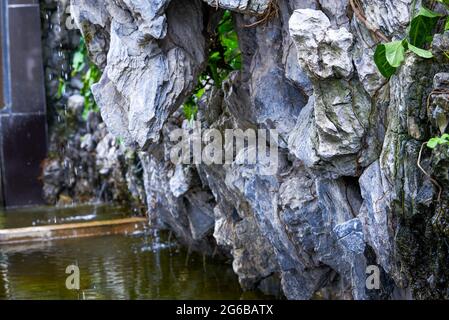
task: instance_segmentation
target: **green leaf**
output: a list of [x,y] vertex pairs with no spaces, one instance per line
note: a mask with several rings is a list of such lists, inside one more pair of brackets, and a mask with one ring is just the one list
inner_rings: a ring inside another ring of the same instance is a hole
[[56,96],[57,99],[61,99],[64,94],[65,94],[66,90],[66,83],[63,78],[59,78],[58,90]]
[[194,94],[197,99],[201,99],[202,97],[205,93],[206,89],[204,87],[199,89],[198,89],[196,93]]
[[441,137],[441,139],[447,142],[449,142],[449,134],[445,133],[447,134],[443,134]]
[[449,29],[449,16],[446,20],[445,24],[444,31],[448,31]]
[[384,44],[385,46],[386,54],[386,58],[388,62],[392,67],[396,68],[400,66],[401,65],[405,58],[405,49],[402,41],[395,41],[388,43]]
[[389,78],[396,72],[397,68],[391,66],[388,61],[386,57],[386,48],[384,44],[381,44],[377,46],[374,56],[374,61],[380,72],[385,78]]
[[440,137],[435,137],[429,140],[427,144],[427,147],[431,149],[435,149],[438,145],[449,145],[449,134],[444,134]]
[[417,55],[423,58],[429,59],[434,57],[431,51],[422,49],[414,46],[413,45],[409,43],[408,46],[409,50],[413,52]]
[[79,51],[74,54],[72,65],[73,71],[76,73],[80,72],[84,67],[85,65],[85,57],[83,53]]
[[429,140],[427,144],[427,147],[431,149],[435,149],[436,147],[439,143],[440,138],[433,138]]
[[443,16],[443,15],[437,12],[435,12],[431,10],[424,7],[421,7],[419,12],[417,16],[422,16],[430,18],[438,18]]
[[412,20],[410,28],[409,37],[409,42],[414,46],[419,48],[423,48],[426,43],[430,42],[433,38],[432,32],[436,25],[439,19],[442,15],[438,13],[432,11],[422,6],[419,12]]
[[230,71],[235,70],[241,69],[241,54],[238,41],[238,35],[234,29],[234,25],[231,12],[226,10],[218,27],[218,33],[220,42],[223,52],[222,56],[224,64],[222,64],[223,74],[222,79],[226,78]]
[[192,123],[195,119],[198,112],[198,107],[193,98],[192,97],[188,99],[183,106],[183,112],[185,117],[188,121]]
[[195,119],[198,109],[197,103],[209,89],[212,84],[217,88],[221,88],[222,85],[232,71],[241,69],[242,57],[239,45],[237,32],[235,31],[233,17],[231,11],[225,10],[216,30],[216,34],[211,39],[208,55],[208,61],[206,69],[198,78],[198,83],[192,95],[183,106],[182,110],[186,118],[191,122]]

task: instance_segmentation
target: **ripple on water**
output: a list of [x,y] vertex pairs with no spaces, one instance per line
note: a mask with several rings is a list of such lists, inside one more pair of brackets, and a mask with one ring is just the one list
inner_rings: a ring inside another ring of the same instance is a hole
[[[28,246],[12,247],[7,250],[0,249],[0,299],[238,299],[242,297],[242,292],[230,265],[207,258],[204,263],[202,255],[191,254],[187,260],[187,252],[172,241],[167,241],[168,237],[151,232],[127,236],[123,235],[44,242]],[[81,276],[81,291],[70,291],[65,288],[66,275],[65,268],[72,264],[79,265]],[[244,296],[248,298],[264,298],[259,293]]]

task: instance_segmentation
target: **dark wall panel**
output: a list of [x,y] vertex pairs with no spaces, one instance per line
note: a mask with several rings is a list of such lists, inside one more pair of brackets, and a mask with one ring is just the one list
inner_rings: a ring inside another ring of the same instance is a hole
[[3,132],[1,145],[3,146],[4,158],[4,189],[6,206],[10,207],[39,204],[42,203],[42,187],[40,179],[41,173],[41,162],[46,156],[46,115],[12,115],[12,116],[1,116],[1,127]]
[[0,187],[3,197],[3,203],[8,207],[17,207],[42,204],[41,163],[46,158],[47,146],[47,128],[43,62],[42,55],[39,4],[37,0],[9,0],[3,26],[3,36],[9,37],[9,45],[3,58],[7,63],[7,77],[3,78],[7,81],[9,96],[7,107],[0,109],[0,179],[2,183]]
[[43,69],[40,24],[40,12],[38,4],[31,6],[10,6],[9,11],[10,52],[10,66],[12,78],[11,79],[12,111],[18,113],[45,112],[45,91],[43,84],[44,80]]

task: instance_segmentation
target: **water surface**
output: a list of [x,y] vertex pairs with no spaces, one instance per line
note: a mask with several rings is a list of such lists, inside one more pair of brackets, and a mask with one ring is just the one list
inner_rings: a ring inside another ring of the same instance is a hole
[[125,218],[130,216],[133,214],[128,208],[114,207],[106,205],[82,205],[78,206],[56,207],[37,207],[14,209],[6,211],[0,211],[0,229],[20,228],[24,227],[72,223],[78,223],[94,221]]
[[[37,242],[28,244],[4,245],[0,246],[0,299],[240,299],[265,298],[259,292],[243,293],[230,265],[212,258],[196,254],[188,254],[187,250],[179,246],[164,233],[149,230],[135,235],[121,235]],[[68,290],[65,284],[67,275],[65,271],[68,265],[77,265],[80,269],[81,289],[73,291]],[[32,213],[24,218],[15,217],[14,222],[9,222],[11,212],[3,216],[3,224],[16,227],[31,219]],[[38,210],[37,218],[44,221],[48,216],[51,220],[54,213],[45,215]],[[86,216],[93,214],[86,211],[74,213],[73,217]],[[62,214],[57,219],[70,217],[70,215]]]

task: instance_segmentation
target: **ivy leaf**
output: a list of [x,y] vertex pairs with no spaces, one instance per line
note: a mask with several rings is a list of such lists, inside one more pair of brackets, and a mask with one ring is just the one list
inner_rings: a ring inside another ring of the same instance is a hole
[[385,78],[389,78],[396,72],[397,68],[391,66],[386,57],[386,48],[384,44],[381,44],[377,46],[374,56],[374,61],[380,72]]
[[400,66],[401,65],[405,58],[405,49],[403,43],[403,41],[393,41],[395,42],[386,43],[385,46],[386,54],[386,58],[388,62],[392,67],[396,68]]
[[412,20],[409,35],[410,38],[409,41],[413,46],[420,48],[424,47],[426,43],[430,42],[433,39],[432,32],[436,25],[439,19],[442,15],[428,9],[422,6],[419,12]]
[[185,117],[190,123],[193,123],[195,119],[198,112],[198,107],[194,101],[193,102],[193,98],[190,98],[184,105],[182,109]]
[[427,144],[427,147],[431,149],[435,149],[438,145],[449,145],[449,134],[444,134],[440,137],[435,137],[429,140]]
[[440,138],[436,137],[438,138],[433,138],[428,141],[427,146],[427,147],[431,149],[435,149],[439,143],[440,139]]
[[84,54],[81,52],[79,51],[74,54],[73,59],[72,66],[74,74],[79,72],[84,68],[85,64],[84,60],[85,58]]
[[408,49],[413,52],[417,55],[423,58],[429,59],[434,57],[431,51],[423,49],[416,47],[409,43],[408,45]]

